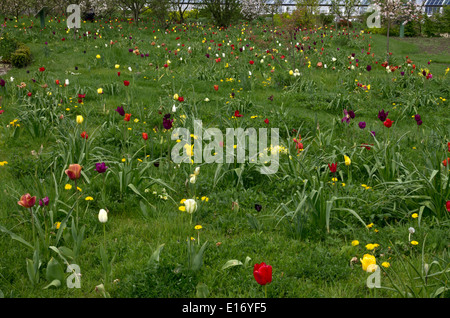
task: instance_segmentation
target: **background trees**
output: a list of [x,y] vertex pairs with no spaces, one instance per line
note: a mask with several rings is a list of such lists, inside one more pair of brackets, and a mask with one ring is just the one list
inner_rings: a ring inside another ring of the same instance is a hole
[[233,18],[239,15],[240,1],[238,0],[203,0],[203,6],[211,15],[218,26],[225,27],[229,25]]

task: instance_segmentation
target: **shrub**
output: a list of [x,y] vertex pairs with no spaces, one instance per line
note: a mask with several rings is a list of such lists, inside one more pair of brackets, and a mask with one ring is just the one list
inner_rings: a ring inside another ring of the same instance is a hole
[[31,51],[29,47],[28,47],[23,44],[19,44],[18,48],[11,56],[11,62],[12,66],[19,68],[22,68],[30,64],[32,59],[31,55]]
[[410,21],[412,22],[408,22],[404,27],[404,35],[407,37],[414,37],[418,35],[418,31],[416,27],[417,22]]
[[2,61],[7,63],[11,63],[11,59],[12,55],[16,50],[18,47],[18,42],[14,38],[10,38],[7,34],[0,38],[0,56],[2,56]]

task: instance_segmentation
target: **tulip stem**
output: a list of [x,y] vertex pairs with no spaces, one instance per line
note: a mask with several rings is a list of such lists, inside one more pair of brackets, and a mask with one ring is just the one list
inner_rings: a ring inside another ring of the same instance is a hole
[[36,247],[35,240],[36,242],[35,235],[35,231],[34,220],[33,209],[34,208],[30,207],[31,215],[32,226],[33,242]]
[[104,244],[106,250],[106,223],[103,223],[103,227],[104,237]]
[[265,298],[267,298],[267,283],[265,286]]

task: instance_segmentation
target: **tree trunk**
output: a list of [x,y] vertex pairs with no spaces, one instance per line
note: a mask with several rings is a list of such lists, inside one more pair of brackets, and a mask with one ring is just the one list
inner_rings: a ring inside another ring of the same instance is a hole
[[389,38],[390,24],[390,20],[388,17],[387,33],[387,60],[389,63]]

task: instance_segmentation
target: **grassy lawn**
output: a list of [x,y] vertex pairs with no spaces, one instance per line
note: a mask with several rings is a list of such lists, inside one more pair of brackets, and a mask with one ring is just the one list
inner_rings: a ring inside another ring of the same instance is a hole
[[[448,297],[449,215],[445,203],[450,200],[449,167],[442,164],[449,155],[450,130],[449,39],[390,39],[390,66],[401,66],[390,73],[381,65],[386,59],[386,37],[356,31],[350,38],[333,29],[298,31],[298,49],[291,45],[282,29],[263,25],[237,25],[224,30],[198,24],[176,25],[165,32],[148,20],[138,27],[126,21],[114,20],[83,24],[77,39],[55,20],[47,21],[46,29],[37,28],[38,20],[8,21],[4,33],[30,47],[34,59],[26,68],[13,68],[0,77],[7,83],[1,88],[0,143],[0,165],[0,290],[5,297],[146,297],[150,298],[201,297],[223,298],[264,297],[264,289],[254,279],[253,266],[264,261],[273,267],[273,278],[267,289],[269,298],[340,297]],[[203,128],[269,128],[280,128],[279,168],[276,174],[262,175],[259,170],[263,163],[173,163],[170,154],[177,141],[170,136],[176,127],[186,127],[194,134],[193,119],[202,120]],[[381,273],[381,289],[369,289],[365,283],[370,274],[361,268],[364,254],[375,256]],[[68,263],[80,265],[82,288],[66,288]],[[64,173],[71,163],[83,166],[81,177],[75,182]],[[26,192],[37,198],[33,211],[16,204]],[[197,210],[190,215],[180,210],[183,198],[197,201]],[[388,129],[377,116],[383,108],[394,124]],[[62,269],[65,276],[59,287],[49,285]],[[98,218],[100,208],[108,211],[108,222],[101,224]],[[174,120],[170,129],[162,127],[165,113]],[[29,277],[34,259],[41,259],[34,277]],[[344,111],[353,110],[356,118],[344,122]],[[96,172],[96,162],[109,166],[105,173]],[[120,105],[131,118],[128,122],[116,110]],[[194,184],[189,181],[197,166],[201,168]],[[49,206],[40,207],[38,200],[49,196]],[[413,116],[419,113],[424,124],[418,126]],[[330,172],[330,163],[337,163],[337,173]],[[224,267],[231,259],[240,265]],[[351,158],[351,164],[345,164],[344,156]],[[298,68],[299,76],[288,74]],[[184,101],[175,100],[174,95],[182,96]],[[53,271],[48,268],[56,261]]]

